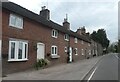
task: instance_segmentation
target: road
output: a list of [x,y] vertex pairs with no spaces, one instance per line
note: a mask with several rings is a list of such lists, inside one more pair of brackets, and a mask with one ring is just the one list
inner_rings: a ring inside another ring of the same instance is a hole
[[105,55],[95,66],[89,73],[85,78],[84,80],[89,80],[87,82],[94,80],[118,80],[118,68],[119,70],[118,66],[120,65],[119,60],[120,62],[120,57],[119,59],[120,55],[119,57],[118,54],[116,54],[110,53],[112,54]]

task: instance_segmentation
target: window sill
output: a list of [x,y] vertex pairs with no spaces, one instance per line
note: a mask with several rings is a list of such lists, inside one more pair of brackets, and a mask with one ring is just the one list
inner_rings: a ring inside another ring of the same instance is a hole
[[52,36],[54,38],[58,38],[56,36]]
[[21,29],[22,31],[23,27],[21,27],[13,25],[8,25],[12,28],[13,28]]
[[53,55],[55,56],[51,56],[51,58],[56,59],[56,58],[60,58],[60,56],[58,55]]
[[27,61],[29,59],[9,59],[8,62],[14,62],[21,61],[19,62],[23,61]]
[[70,41],[67,39],[65,39],[65,41]]
[[77,56],[79,54],[74,54]]

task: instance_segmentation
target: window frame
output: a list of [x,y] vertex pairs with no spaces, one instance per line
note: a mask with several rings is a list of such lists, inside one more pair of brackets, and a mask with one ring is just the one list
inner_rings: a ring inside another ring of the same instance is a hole
[[[19,29],[23,29],[23,21],[24,23],[23,17],[16,15],[12,13],[11,13],[9,17],[9,26],[14,27]],[[20,21],[21,19],[21,26],[17,25],[17,20],[19,20]],[[12,22],[13,20],[10,18],[14,17],[15,18],[14,23],[13,25]]]
[[[27,41],[17,40],[9,40],[9,50],[8,57],[8,61],[24,61],[28,60],[28,42]],[[15,49],[14,54],[14,58],[11,58],[11,46],[12,42],[15,43]],[[20,41],[23,45],[22,46],[22,58],[20,59],[18,58],[19,54],[19,47]],[[26,45],[26,49],[25,47]],[[25,51],[26,51],[26,52],[25,53]]]
[[67,53],[68,49],[69,48],[65,47],[64,48],[65,53]]
[[75,43],[78,43],[78,39],[76,37],[75,39]]
[[70,38],[68,34],[65,34],[64,36],[64,40],[69,41],[69,37]]
[[90,46],[90,43],[88,43],[88,46]]
[[[58,47],[54,45],[51,46],[51,56],[57,56],[58,55]],[[53,48],[53,52],[52,52],[52,48]],[[57,48],[55,49],[55,48]],[[56,51],[55,51],[56,50]]]
[[84,44],[84,41],[82,39],[81,44]]
[[84,49],[81,49],[81,52],[83,56],[84,54]]
[[52,36],[53,38],[57,38],[58,36],[58,31],[54,29],[52,29]]
[[75,48],[75,55],[78,55],[78,48]]
[[89,55],[91,55],[91,50],[89,50]]

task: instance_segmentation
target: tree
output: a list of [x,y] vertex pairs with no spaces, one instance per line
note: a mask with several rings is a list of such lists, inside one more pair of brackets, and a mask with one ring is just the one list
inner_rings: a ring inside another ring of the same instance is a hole
[[118,53],[120,53],[120,38],[118,41]]
[[110,42],[108,38],[107,39],[106,31],[103,29],[98,29],[97,33],[96,31],[93,31],[92,35],[91,33],[91,38],[95,41],[100,43],[102,46],[102,47],[107,49],[109,45],[109,41]]

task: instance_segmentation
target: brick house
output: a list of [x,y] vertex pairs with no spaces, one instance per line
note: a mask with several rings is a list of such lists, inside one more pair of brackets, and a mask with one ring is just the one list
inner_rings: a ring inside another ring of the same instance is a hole
[[[0,14],[2,13],[2,60],[3,74],[6,74],[20,71],[28,69],[33,67],[34,63],[38,60],[36,59],[48,59],[50,62],[51,67],[53,65],[70,62],[74,62],[80,60],[80,59],[84,59],[88,57],[92,57],[92,53],[91,52],[93,48],[90,46],[92,45],[90,37],[86,35],[85,28],[83,29],[78,29],[77,32],[74,32],[70,30],[70,24],[67,20],[67,18],[64,19],[63,26],[60,25],[50,20],[50,11],[44,7],[41,10],[39,15],[32,12],[14,3],[10,2],[4,3],[6,2],[2,3],[2,12],[0,10]],[[69,50],[69,54],[68,52]]]

